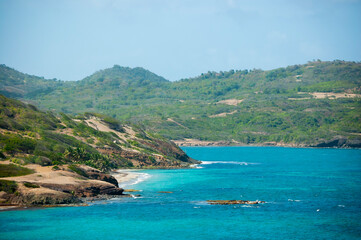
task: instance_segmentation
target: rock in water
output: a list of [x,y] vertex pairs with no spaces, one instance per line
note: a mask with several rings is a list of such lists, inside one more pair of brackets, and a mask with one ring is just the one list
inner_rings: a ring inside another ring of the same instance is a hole
[[243,204],[247,204],[252,205],[256,204],[265,203],[264,201],[260,201],[258,200],[254,201],[244,200],[207,200],[207,204],[208,203],[212,205],[228,205]]

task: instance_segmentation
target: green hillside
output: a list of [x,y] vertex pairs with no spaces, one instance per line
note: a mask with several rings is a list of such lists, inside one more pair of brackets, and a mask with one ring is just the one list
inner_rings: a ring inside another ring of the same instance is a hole
[[[282,143],[308,146],[315,145],[335,139],[345,139],[352,142],[361,140],[361,63],[339,61],[329,62],[314,61],[303,65],[296,65],[268,71],[258,70],[232,70],[224,72],[209,72],[193,78],[172,82],[141,68],[127,68],[116,66],[98,72],[80,81],[70,82],[26,80],[38,87],[30,93],[15,96],[31,102],[43,109],[60,111],[72,114],[91,111],[109,115],[117,119],[143,125],[148,131],[154,131],[172,140],[195,139],[209,141],[218,141],[235,142],[235,144]],[[11,74],[1,80],[3,94],[11,96],[12,83],[9,79]],[[26,86],[16,83],[17,88],[28,93]],[[0,76],[4,75],[5,66],[0,67]],[[12,75],[26,76],[16,72]]]
[[6,66],[7,65],[1,64],[0,67],[0,93],[9,97],[20,98],[31,98],[39,95],[40,94],[46,94],[52,92],[56,87],[60,87],[62,84],[62,82],[55,79],[49,80],[44,79],[44,78],[26,74],[24,74]]
[[33,163],[45,166],[53,165],[72,164],[70,163],[85,164],[103,171],[124,167],[130,168],[134,167],[163,168],[186,167],[193,161],[181,150],[171,142],[144,131],[136,126],[122,124],[113,118],[102,115],[89,113],[77,116],[74,120],[64,113],[57,115],[50,112],[42,112],[32,105],[26,104],[0,95],[0,159],[5,159],[18,164],[24,164]]

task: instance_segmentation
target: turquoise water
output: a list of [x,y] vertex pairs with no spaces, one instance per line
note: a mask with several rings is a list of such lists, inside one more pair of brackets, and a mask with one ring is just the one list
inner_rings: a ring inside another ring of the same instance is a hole
[[[130,187],[143,190],[141,198],[115,199],[85,207],[69,207],[0,212],[0,239],[183,239],[361,239],[361,150],[337,149],[306,149],[263,147],[191,147],[183,149],[193,158],[207,162],[198,169],[178,170],[151,170],[142,172],[150,175],[149,179]],[[256,206],[228,206],[206,205],[205,200],[228,199],[263,200],[267,203]],[[172,194],[158,193],[158,191],[173,191]]]

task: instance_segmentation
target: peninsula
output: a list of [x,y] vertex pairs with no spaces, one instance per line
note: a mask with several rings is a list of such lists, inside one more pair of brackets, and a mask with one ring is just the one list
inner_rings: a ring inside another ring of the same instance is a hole
[[84,198],[96,199],[100,197],[119,196],[130,196],[123,193],[123,189],[118,187],[118,181],[109,174],[111,170],[122,168],[186,168],[198,161],[190,158],[178,147],[174,143],[156,135],[145,131],[139,126],[128,124],[122,124],[118,121],[107,116],[90,113],[79,115],[73,118],[63,113],[42,112],[32,105],[15,100],[0,95],[0,205],[19,205],[26,206],[81,203]]

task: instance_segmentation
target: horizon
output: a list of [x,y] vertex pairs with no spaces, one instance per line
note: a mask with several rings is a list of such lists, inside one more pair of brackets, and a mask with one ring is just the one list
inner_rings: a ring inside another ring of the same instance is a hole
[[242,0],[204,1],[193,2],[176,0],[168,1],[157,0],[151,1],[106,0],[46,1],[2,0],[0,4],[0,62],[31,75],[42,76],[47,79],[80,80],[97,70],[108,68],[115,65],[144,68],[171,81],[193,77],[209,71],[227,71],[231,69],[256,69],[269,70],[299,64],[304,64],[312,60],[332,61],[338,59],[357,62],[361,60],[361,0],[342,0],[320,1],[310,0],[299,2],[280,0],[271,3],[265,0],[251,1]]

